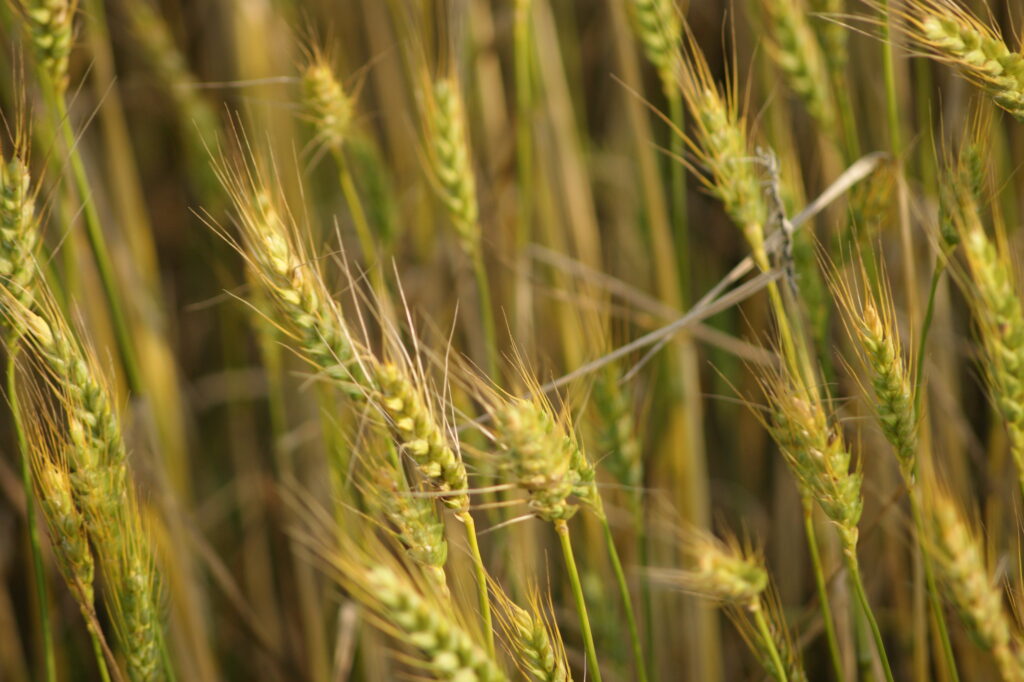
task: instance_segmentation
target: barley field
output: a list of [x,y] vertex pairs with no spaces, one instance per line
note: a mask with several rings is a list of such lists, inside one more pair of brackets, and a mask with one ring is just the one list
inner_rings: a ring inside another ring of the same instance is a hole
[[1024,681],[1024,46],[1024,3],[1007,0],[0,0],[0,358],[0,681],[402,681]]

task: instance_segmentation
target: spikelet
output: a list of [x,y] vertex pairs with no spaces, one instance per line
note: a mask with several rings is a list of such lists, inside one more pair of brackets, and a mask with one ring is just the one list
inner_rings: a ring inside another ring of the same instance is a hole
[[243,243],[238,249],[250,262],[258,280],[284,316],[284,329],[295,341],[302,355],[352,398],[358,402],[368,401],[393,427],[399,449],[413,459],[419,469],[436,488],[453,493],[443,498],[445,505],[460,512],[468,509],[468,479],[465,467],[452,444],[446,429],[432,408],[423,381],[404,364],[381,360],[353,335],[337,302],[333,300],[314,259],[298,242],[295,228],[275,207],[275,199],[261,175],[247,168],[232,167],[225,162],[218,165],[217,174],[231,197],[236,209]]
[[571,675],[562,640],[554,620],[549,614],[536,588],[530,588],[528,608],[522,608],[511,600],[498,585],[492,583],[492,589],[495,593],[502,626],[511,645],[515,660],[522,672],[541,682],[571,682]]
[[34,449],[33,467],[35,471],[36,489],[46,519],[59,569],[75,595],[84,611],[91,611],[94,601],[94,560],[88,541],[83,517],[74,502],[70,474],[61,462],[51,460],[41,447]]
[[322,141],[329,149],[336,151],[340,149],[343,141],[347,138],[353,117],[353,103],[342,87],[325,55],[314,48],[302,73],[301,81],[304,110],[315,128],[317,140]]
[[501,452],[501,469],[520,488],[529,494],[529,506],[541,518],[548,521],[567,520],[575,514],[579,504],[583,504],[603,520],[605,514],[596,481],[596,470],[577,437],[568,414],[556,412],[550,401],[525,366],[519,366],[520,378],[528,390],[528,397],[511,396],[497,388],[480,383],[478,397],[493,424],[489,436]]
[[811,496],[837,528],[842,539],[844,550],[851,553],[855,550],[858,538],[858,525],[863,507],[861,493],[862,474],[851,469],[851,456],[846,448],[839,428],[830,424],[819,398],[804,388],[802,384],[780,375],[762,380],[771,414],[770,432],[804,493]]
[[464,511],[469,508],[468,487],[468,478],[465,466],[453,447],[445,427],[441,425],[427,397],[423,383],[410,378],[412,373],[401,365],[391,362],[373,362],[371,373],[378,392],[377,404],[384,410],[399,436],[400,446],[417,464],[423,474],[435,484],[438,489],[455,493],[441,498],[445,505],[457,511]]
[[705,167],[709,176],[700,178],[710,192],[719,199],[735,224],[740,228],[751,247],[755,261],[764,271],[770,267],[764,246],[765,230],[769,212],[754,162],[755,154],[748,140],[745,117],[741,113],[737,91],[732,83],[722,90],[716,84],[704,56],[692,35],[688,31],[680,75],[680,84],[691,118],[694,131],[686,141],[699,163]]
[[450,78],[441,78],[435,82],[429,96],[429,104],[425,118],[428,153],[439,196],[446,208],[464,251],[472,256],[478,250],[480,241],[479,210],[464,111],[458,81]]
[[804,103],[810,113],[826,133],[832,134],[836,119],[835,107],[828,84],[828,74],[824,56],[808,22],[807,11],[801,0],[761,0],[761,4],[767,17],[770,34],[769,53],[786,78],[788,86]]
[[68,86],[68,65],[73,39],[73,21],[77,6],[77,0],[14,0],[23,18],[37,62],[50,79],[57,91],[58,96],[62,96]]
[[412,559],[441,587],[446,589],[446,579],[444,567],[448,556],[448,548],[443,521],[439,517],[433,499],[429,497],[412,495],[407,487],[404,474],[386,462],[373,462],[372,479],[368,488],[370,502],[393,526],[398,537]]
[[903,8],[894,11],[903,19],[900,26],[914,48],[952,66],[966,79],[987,93],[995,103],[1020,121],[1024,121],[1024,54],[1011,49],[994,29],[951,0],[909,0]]
[[633,21],[634,30],[644,49],[645,54],[658,73],[665,88],[673,87],[676,76],[682,38],[682,27],[678,10],[672,0],[630,0],[629,4]]
[[924,547],[933,557],[933,565],[950,601],[976,642],[984,649],[992,653],[1005,680],[1016,681],[1024,680],[1024,669],[1017,646],[1018,636],[1004,607],[1002,591],[991,574],[984,559],[983,544],[977,533],[965,519],[949,495],[938,486],[933,486],[925,502],[926,521],[930,536]]

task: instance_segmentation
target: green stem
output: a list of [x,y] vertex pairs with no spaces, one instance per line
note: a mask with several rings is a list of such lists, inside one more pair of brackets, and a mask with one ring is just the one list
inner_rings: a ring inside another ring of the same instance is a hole
[[683,136],[675,131],[684,131],[685,121],[685,112],[680,91],[674,82],[666,81],[665,91],[668,102],[670,119],[675,129],[670,131],[670,156],[668,160],[670,167],[671,222],[676,247],[679,287],[683,307],[688,300],[690,281],[690,266],[688,234],[686,214],[686,183],[685,168],[682,161],[685,154],[685,144]]
[[493,659],[495,656],[495,646],[491,613],[488,592],[486,572],[480,550],[474,522],[471,514],[468,510],[459,515],[465,527],[476,578],[478,594],[478,601],[488,652]]
[[[647,667],[651,674],[651,679],[656,679],[657,673],[654,655],[654,624],[653,603],[650,586],[650,581],[645,580],[641,582],[641,592],[644,612],[647,661]],[[641,495],[634,495],[634,514],[638,552],[641,566],[650,566],[650,542],[646,527],[644,513],[644,507]]]
[[859,563],[856,557],[856,546],[844,548],[847,567],[850,575],[850,580],[865,618],[869,625],[878,655],[880,659],[887,682],[895,682],[886,652],[881,632],[866,595],[859,567]]
[[17,348],[15,341],[10,341],[8,348],[7,377],[6,375],[8,399],[11,410],[20,455],[19,460],[23,489],[25,497],[26,521],[28,532],[36,595],[39,608],[40,627],[42,632],[43,654],[47,682],[56,682],[56,668],[53,639],[49,616],[49,604],[45,570],[43,562],[40,539],[35,516],[35,499],[29,462],[30,453],[21,414],[15,377]]
[[130,329],[122,302],[117,278],[106,243],[99,215],[92,197],[92,192],[82,159],[78,149],[64,98],[47,78],[47,91],[59,118],[59,123],[79,198],[82,203],[86,231],[108,307],[121,361],[129,389],[133,394],[141,394],[142,381]]
[[926,344],[933,316],[938,286],[945,268],[944,261],[937,259],[933,270],[925,315],[922,324],[920,339],[917,350],[914,396],[914,415],[920,415],[923,368]]
[[641,643],[626,577],[618,554],[607,516],[601,513],[599,517],[602,525],[609,555],[616,578],[623,603],[632,644],[637,680],[641,682],[646,682],[647,674],[643,649]]
[[99,636],[94,627],[90,626],[88,628],[97,665],[102,682],[112,682],[106,661],[106,657],[102,643]]
[[333,153],[339,175],[339,183],[350,212],[363,255],[365,264],[369,271],[370,279],[379,296],[383,296],[385,292],[383,274],[374,236],[349,168],[348,164],[341,149],[336,149]]
[[559,519],[554,522],[555,529],[558,534],[579,616],[581,628],[589,670],[588,678],[594,682],[601,682],[601,676],[591,627],[584,598],[582,586],[574,557],[567,524],[565,520]]
[[813,522],[813,507],[810,501],[805,498],[803,502],[805,531],[824,625],[829,651],[837,682],[844,682],[845,678],[843,670],[842,658],[835,629],[826,580],[822,565]]
[[881,0],[881,9],[884,16],[881,22],[881,42],[883,50],[883,73],[886,95],[886,107],[889,130],[891,152],[898,156],[902,150],[899,109],[896,91],[894,56],[894,46],[890,38],[890,19],[889,0]]
[[481,249],[478,244],[471,255],[478,293],[480,318],[483,326],[486,359],[488,376],[493,380],[498,380],[497,339],[489,280],[487,274]]
[[787,677],[786,670],[772,636],[771,631],[765,618],[759,598],[756,598],[750,608],[757,628],[761,636],[777,675],[772,675],[780,682],[787,682]]

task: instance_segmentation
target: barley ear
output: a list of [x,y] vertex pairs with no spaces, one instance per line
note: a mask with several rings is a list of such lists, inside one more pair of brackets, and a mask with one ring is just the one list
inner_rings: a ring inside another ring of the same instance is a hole
[[376,461],[371,463],[371,479],[368,483],[369,503],[372,509],[376,509],[391,524],[398,538],[410,556],[442,590],[447,590],[446,583],[445,565],[448,554],[448,545],[445,537],[443,520],[438,515],[434,500],[428,496],[414,494],[422,491],[410,491],[403,472],[387,461]]
[[629,0],[634,30],[644,49],[645,54],[658,73],[664,88],[674,87],[682,42],[682,26],[678,10],[672,0]]
[[925,52],[934,58],[952,66],[966,79],[987,93],[993,101],[1019,121],[1024,121],[1024,55],[1011,49],[994,29],[951,0],[908,0],[904,7],[894,11],[902,20],[900,27],[914,49]]
[[316,132],[316,137],[330,149],[336,151],[340,149],[349,132],[354,113],[353,103],[342,87],[325,55],[321,51],[313,49],[301,75],[302,99],[305,112],[312,122]]
[[49,526],[60,570],[69,584],[75,587],[85,605],[93,605],[94,562],[85,532],[84,522],[72,499],[70,476],[67,471],[58,464],[45,460],[36,461],[36,478],[41,504]]
[[877,293],[872,288],[866,267],[862,262],[859,275],[859,291],[841,281],[838,274],[833,280],[832,285],[836,300],[842,310],[851,336],[857,344],[863,367],[870,379],[875,411],[883,434],[894,449],[901,473],[908,486],[913,485],[917,467],[918,425],[914,397],[915,382],[910,368],[914,365],[912,358],[905,357],[895,320],[896,316],[890,290],[884,272],[879,276]]
[[479,212],[467,130],[460,88],[457,79],[441,78],[435,82],[429,96],[430,105],[426,117],[428,153],[440,198],[445,206],[465,252],[471,255],[476,254],[480,243]]
[[526,608],[519,606],[506,594],[496,582],[492,581],[491,588],[495,596],[498,618],[509,642],[513,658],[523,674],[541,682],[572,682],[571,674],[560,632],[551,611],[550,597],[546,601],[535,586],[529,587]]
[[1024,487],[1024,311],[1017,288],[1017,278],[1006,249],[998,246],[986,235],[975,199],[965,192],[960,192],[952,214],[962,245],[970,280],[962,281],[977,327],[977,331],[984,353],[982,366],[993,398],[1002,415],[1009,433],[1010,449],[1018,470],[1018,475]]
[[924,500],[924,510],[928,535],[924,547],[933,559],[933,565],[950,602],[955,608],[965,626],[979,646],[993,655],[1005,680],[1024,680],[1024,668],[1019,651],[1019,634],[1004,606],[1003,590],[993,576],[984,557],[984,544],[977,531],[965,518],[949,494],[937,483],[929,485]]
[[845,551],[852,555],[855,551],[859,534],[858,525],[863,507],[860,472],[851,468],[851,456],[845,445],[840,427],[830,421],[820,398],[815,391],[807,389],[802,382],[795,381],[783,374],[775,374],[761,380],[768,402],[772,420],[767,425],[771,434],[803,492],[815,500],[840,533]]
[[770,36],[769,53],[785,77],[790,88],[804,103],[808,111],[826,134],[833,135],[837,116],[831,92],[828,86],[829,81],[825,58],[807,18],[807,11],[801,0],[761,0],[761,4],[768,21]]
[[27,167],[16,153],[8,160],[0,160],[0,231],[0,283],[7,288],[18,304],[26,308],[32,305],[36,267],[34,256],[39,238],[39,232],[35,210],[34,196],[31,187],[31,180]]
[[755,171],[754,159],[755,153],[749,139],[733,77],[722,89],[716,84],[703,53],[687,27],[680,73],[680,86],[691,117],[693,131],[686,141],[696,159],[694,170],[707,172],[697,176],[708,190],[721,201],[726,211],[750,244],[756,264],[763,269],[770,268],[764,246],[765,230],[769,214],[760,178]]
[[496,442],[503,451],[503,466],[519,487],[528,492],[530,507],[542,518],[548,521],[569,519],[577,510],[577,505],[570,500],[577,482],[573,456],[578,452],[541,397],[524,399],[515,398],[492,407]]
[[762,594],[768,587],[769,578],[762,559],[748,547],[743,547],[735,537],[729,535],[724,541],[706,531],[695,528],[688,528],[683,532],[681,545],[686,565],[685,569],[650,569],[649,574],[652,580],[722,604],[746,608],[754,603],[758,603]]
[[73,41],[73,21],[77,6],[77,0],[13,0],[19,10],[31,40],[32,48],[39,66],[52,81],[58,95],[62,96],[68,86],[68,64]]
[[419,652],[427,660],[417,665],[434,678],[454,682],[506,682],[508,678],[497,662],[479,642],[477,634],[466,625],[457,609],[458,601],[441,597],[433,586],[418,579],[416,571],[406,570],[394,562],[388,549],[371,536],[359,537],[347,535],[339,545],[337,529],[331,525],[313,529],[315,535],[309,542],[333,571],[336,579],[355,599],[365,606],[385,632]]

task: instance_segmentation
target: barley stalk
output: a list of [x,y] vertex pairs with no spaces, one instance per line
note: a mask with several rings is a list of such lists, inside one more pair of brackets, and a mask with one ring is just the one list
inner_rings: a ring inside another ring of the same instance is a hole
[[790,636],[780,607],[775,599],[767,598],[754,610],[739,611],[732,609],[729,614],[749,646],[759,658],[761,664],[772,678],[778,681],[797,682],[807,682],[808,678],[797,650]]
[[556,417],[549,401],[525,372],[523,379],[532,387],[529,398],[506,397],[496,390],[485,393],[482,398],[493,424],[493,440],[503,454],[501,468],[529,497],[528,503],[533,513],[540,518],[553,524],[559,539],[579,618],[590,674],[599,682],[601,675],[588,612],[576,563],[567,522],[578,511],[579,501],[573,498],[579,492],[603,519],[592,470],[566,423]]
[[636,431],[636,423],[625,387],[619,384],[620,373],[613,370],[599,373],[595,380],[593,401],[598,420],[597,448],[604,466],[620,484],[628,488],[628,492],[635,505],[639,505],[644,474],[641,447]]
[[863,507],[860,471],[851,470],[851,456],[844,444],[841,431],[830,423],[816,391],[808,389],[803,381],[777,375],[761,383],[769,399],[772,419],[769,430],[797,480],[802,492],[814,499],[839,533],[851,585],[867,619],[888,682],[894,682],[880,629],[874,616],[864,587],[857,555],[858,525]]
[[751,551],[742,547],[736,539],[730,536],[723,541],[701,529],[691,528],[684,531],[682,549],[687,569],[648,569],[652,580],[722,604],[745,607],[758,600],[769,584],[769,577],[761,559]]
[[370,274],[374,288],[383,301],[386,293],[382,272],[378,262],[378,252],[376,241],[346,159],[343,144],[350,139],[355,107],[353,101],[340,84],[326,55],[318,49],[310,47],[310,54],[302,75],[302,105],[316,132],[315,140],[325,146],[332,154],[339,173],[339,183],[348,206],[364,257],[371,269]]
[[[568,565],[573,562],[566,521],[576,513],[579,503],[594,511],[602,525],[607,548],[626,613],[637,677],[641,682],[648,678],[638,629],[626,578],[596,483],[596,470],[581,446],[566,419],[556,417],[550,404],[528,377],[527,384],[533,387],[531,397],[506,399],[496,394],[488,395],[489,403],[485,400],[494,422],[494,439],[505,454],[504,468],[522,489],[529,493],[529,507],[542,519],[555,523],[556,530],[563,536],[563,550]],[[577,601],[581,619],[586,619],[586,608],[581,595]],[[589,623],[581,624],[586,634],[589,630]],[[596,653],[590,664],[597,666]],[[570,578],[575,569],[570,566]]]
[[223,166],[217,170],[234,201],[245,245],[243,252],[255,269],[261,283],[285,317],[287,330],[296,341],[303,356],[353,399],[370,402],[393,426],[401,450],[412,458],[420,470],[438,489],[452,492],[443,498],[446,505],[458,511],[468,509],[467,477],[464,465],[450,445],[444,429],[429,406],[422,390],[400,365],[381,361],[353,336],[338,305],[332,298],[315,263],[299,245],[283,217],[276,209],[270,192],[256,183],[256,177],[237,174]]

